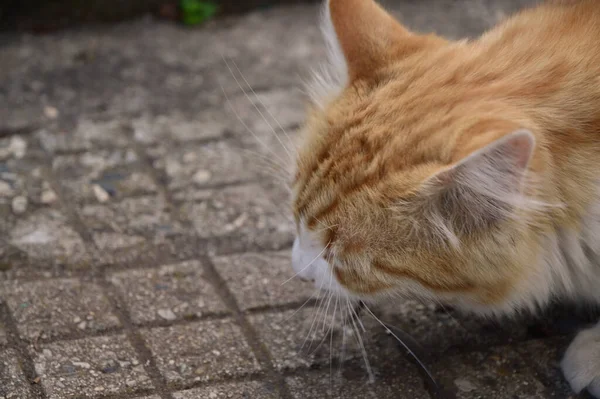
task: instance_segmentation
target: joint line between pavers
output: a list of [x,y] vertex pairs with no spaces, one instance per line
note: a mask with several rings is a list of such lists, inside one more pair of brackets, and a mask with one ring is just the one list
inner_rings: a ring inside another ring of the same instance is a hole
[[[163,399],[173,399],[172,395],[166,389],[166,383],[154,361],[152,354],[129,316],[125,302],[107,279],[105,271],[100,269],[97,277],[104,293],[112,305],[112,310],[117,316],[130,343],[142,361],[144,369],[148,374],[152,383],[157,390],[157,394]],[[45,151],[47,167],[46,177],[52,187],[57,194],[59,204],[64,211],[68,222],[75,230],[84,242],[86,249],[95,251],[99,250],[88,229],[80,218],[78,212],[71,210],[77,208],[67,206],[68,202],[60,184],[59,185],[52,171],[48,152]]]
[[16,322],[11,313],[7,303],[0,300],[0,319],[6,327],[8,347],[16,351],[23,372],[29,384],[29,388],[33,398],[47,399],[47,396],[41,385],[34,383],[37,376],[33,359],[28,352],[27,343],[21,339]]
[[[223,302],[233,313],[234,320],[241,328],[244,335],[257,359],[271,380],[277,383],[280,388],[280,397],[284,399],[292,398],[283,376],[277,373],[273,364],[272,356],[259,338],[258,335],[239,307],[233,295],[207,255],[201,253],[199,257],[206,271],[206,276]],[[158,171],[153,167],[149,157],[146,152],[144,147],[130,137],[129,139],[143,165],[147,170],[166,202],[170,207],[169,214],[175,219],[184,224],[189,223],[178,212],[174,212],[176,202],[168,189],[159,175]],[[203,240],[196,233],[195,234],[198,240]]]

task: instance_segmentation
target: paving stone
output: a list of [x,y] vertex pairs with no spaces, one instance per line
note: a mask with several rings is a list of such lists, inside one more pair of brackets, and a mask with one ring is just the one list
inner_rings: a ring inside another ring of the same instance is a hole
[[83,118],[79,120],[75,126],[66,130],[53,126],[46,129],[41,129],[37,134],[40,142],[45,150],[51,153],[62,152],[90,150],[98,148],[113,148],[124,147],[128,144],[127,135],[129,130],[127,125],[124,121],[118,120],[110,120],[104,121],[92,120]]
[[180,224],[171,218],[168,212],[168,206],[160,196],[144,196],[146,197],[127,198],[121,201],[102,204],[86,205],[79,211],[84,222],[91,231],[96,245],[103,251],[115,250],[144,245],[156,244],[164,241],[167,236],[183,232]]
[[29,388],[29,384],[24,375],[17,357],[15,351],[8,349],[6,350],[0,350],[0,398],[9,399],[27,399],[32,397]]
[[194,198],[189,198],[197,201],[184,204],[181,209],[182,214],[192,222],[201,237],[209,237],[229,235],[241,236],[244,241],[262,246],[273,247],[281,246],[291,243],[293,235],[293,226],[287,217],[288,203],[277,202],[261,187],[257,185],[245,185],[215,190],[199,190],[194,193]]
[[285,137],[285,129],[295,129],[305,121],[308,102],[300,87],[296,88],[277,88],[270,90],[261,91],[255,94],[248,92],[248,96],[242,95],[236,95],[228,108],[233,115],[239,116],[237,133],[243,138],[247,138],[250,134],[249,129],[262,139],[274,135],[273,131]]
[[535,377],[535,372],[513,348],[508,346],[502,346],[483,351],[462,353],[458,355],[445,357],[432,366],[432,370],[444,389],[455,394],[457,399],[503,398],[547,398],[545,386]]
[[135,195],[156,193],[157,188],[152,179],[143,169],[135,152],[130,149],[95,151],[76,155],[56,156],[53,160],[53,169],[69,200],[77,202],[105,202],[113,198],[120,198]]
[[286,379],[293,398],[325,398],[348,399],[360,398],[377,399],[426,399],[430,398],[419,375],[410,363],[404,363],[391,369],[379,367],[375,371],[375,378],[373,382],[369,382],[367,375],[358,361],[353,361],[342,369],[341,375],[337,369],[306,373]]
[[433,359],[447,356],[449,352],[471,350],[476,347],[484,348],[488,346],[516,342],[525,338],[527,331],[525,324],[506,319],[498,320],[485,319],[470,315],[466,315],[445,307],[408,300],[394,300],[396,301],[383,302],[373,308],[374,313],[384,322],[402,332],[404,338],[412,340],[424,356]]
[[124,298],[134,323],[141,324],[156,321],[172,321],[178,319],[187,319],[193,317],[200,317],[206,314],[224,313],[228,310],[220,300],[212,286],[205,278],[202,264],[196,260],[182,263],[162,266],[158,269],[144,270],[129,270],[113,274],[110,278],[111,282],[116,285]]
[[259,382],[251,381],[218,385],[202,388],[188,390],[174,393],[173,396],[176,399],[205,399],[233,398],[254,399],[274,399],[280,397],[276,389]]
[[560,362],[564,353],[570,342],[571,337],[557,337],[551,339],[527,341],[516,346],[516,350],[520,353],[525,363],[533,370],[535,375],[540,382],[547,387],[546,398],[562,398],[575,397],[567,382],[564,378],[560,366]]
[[240,148],[233,147],[229,141],[217,141],[200,144],[187,144],[182,147],[174,147],[160,146],[149,149],[149,154],[154,160],[154,167],[163,170],[166,176],[169,189],[175,191],[187,191],[192,190],[196,187],[250,180],[257,177],[257,171],[251,167]]
[[214,321],[206,321],[168,327],[162,327],[145,330],[143,334],[156,359],[156,363],[161,373],[166,379],[168,383],[189,383],[197,381],[208,381],[227,377],[248,375],[259,371],[260,367],[241,331],[231,320],[218,320]]
[[279,252],[263,253],[248,253],[219,257],[214,260],[215,267],[227,283],[231,291],[236,298],[239,305],[243,310],[259,307],[282,305],[288,303],[301,303],[307,300],[311,295],[316,294],[313,284],[294,278],[294,273],[291,266],[291,255],[289,250]]
[[122,334],[117,336],[89,338],[41,345],[40,351],[32,353],[36,372],[41,378],[41,383],[49,399],[86,398],[101,395],[121,394],[142,389],[152,388],[151,381],[133,348]]
[[134,139],[144,144],[164,144],[170,141],[178,143],[185,143],[193,141],[219,138],[224,136],[228,129],[229,121],[221,107],[196,113],[193,118],[188,118],[187,116],[177,112],[166,115],[160,115],[156,116],[148,115],[144,115],[133,120],[132,124],[134,131]]
[[48,201],[41,201],[42,194],[49,190],[49,186],[43,175],[42,171],[43,155],[37,150],[32,148],[30,141],[26,137],[18,136],[12,136],[12,137],[0,139],[0,204],[10,204],[15,197],[19,196],[23,196],[27,198],[29,204],[36,205],[49,205]]
[[110,304],[98,285],[73,279],[57,279],[53,280],[24,283],[12,282],[5,283],[0,286],[22,336],[31,341],[41,338],[52,338],[58,335],[100,331],[119,326],[118,318],[112,313]]
[[[285,371],[330,365],[332,361],[337,362],[360,357],[361,353],[358,344],[356,332],[349,326],[345,327],[340,323],[341,302],[337,306],[337,312],[331,335],[327,334],[332,324],[333,316],[333,309],[335,305],[335,299],[329,303],[330,310],[325,318],[325,313],[316,308],[304,307],[299,310],[292,310],[279,313],[273,312],[251,315],[249,319],[272,355],[274,365],[278,371]],[[360,337],[368,343],[381,332],[366,319],[367,337]],[[323,308],[328,305],[325,301]]]
[[10,233],[8,243],[27,255],[30,261],[35,261],[39,263],[60,264],[75,268],[88,267],[91,263],[91,258],[86,249],[84,243],[75,230],[71,228],[65,215],[56,209],[48,208],[41,208],[16,220]]

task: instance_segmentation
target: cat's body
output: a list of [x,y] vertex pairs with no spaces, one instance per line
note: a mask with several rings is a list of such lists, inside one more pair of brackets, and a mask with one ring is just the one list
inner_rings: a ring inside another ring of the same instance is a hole
[[[593,0],[550,2],[517,15],[474,41],[451,42],[434,36],[412,35],[371,0],[333,0],[326,6],[325,29],[332,52],[334,84],[324,84],[328,96],[310,113],[294,186],[294,211],[300,232],[293,253],[295,270],[320,285],[368,300],[394,294],[436,298],[479,313],[508,314],[524,309],[535,311],[553,299],[600,303],[600,4]],[[566,353],[562,368],[575,391],[587,388],[600,398],[600,326],[581,333]]]

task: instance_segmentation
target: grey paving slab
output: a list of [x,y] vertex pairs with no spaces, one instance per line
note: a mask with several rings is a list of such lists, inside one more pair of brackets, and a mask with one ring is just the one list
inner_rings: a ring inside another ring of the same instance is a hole
[[239,146],[237,148],[227,141],[218,141],[202,144],[186,144],[180,147],[174,147],[160,146],[149,149],[150,156],[154,161],[154,167],[161,169],[166,176],[168,188],[174,191],[188,191],[198,187],[251,180],[257,178],[257,171],[251,167]]
[[17,249],[28,257],[30,261],[42,264],[47,263],[46,268],[56,263],[72,268],[86,268],[91,264],[91,258],[82,239],[70,224],[64,213],[54,208],[40,208],[16,220],[7,238],[8,244]]
[[193,198],[185,198],[194,202],[182,204],[181,211],[193,224],[201,237],[209,237],[231,235],[242,236],[247,242],[261,245],[280,246],[290,242],[293,235],[293,226],[286,215],[287,203],[276,202],[265,189],[255,184],[223,188],[219,190],[199,190],[193,193]]
[[301,375],[286,379],[293,397],[298,399],[309,398],[319,398],[352,399],[357,398],[380,399],[427,399],[431,397],[423,386],[421,379],[408,362],[391,370],[385,370],[385,374],[376,374],[375,379],[371,382],[358,361],[354,361],[345,366],[341,373],[336,369],[305,373]]
[[284,141],[287,130],[293,130],[304,123],[308,102],[302,86],[283,88],[275,88],[268,90],[263,90],[257,93],[252,93],[247,87],[243,87],[248,93],[234,96],[227,105],[226,109],[234,119],[234,126],[233,131],[245,142],[253,142],[257,137],[261,141],[269,140],[275,134],[280,135],[284,144],[289,144]]
[[532,369],[537,379],[547,388],[546,393],[546,398],[561,398],[576,397],[572,392],[567,382],[563,377],[560,367],[560,362],[564,353],[570,342],[569,337],[557,337],[550,339],[528,341],[517,345],[516,350],[522,357],[525,364]]
[[524,339],[527,333],[525,324],[507,319],[498,320],[479,318],[475,316],[465,314],[433,304],[425,304],[414,301],[403,301],[399,303],[381,303],[373,309],[376,315],[384,322],[402,331],[408,338],[412,337],[414,341],[428,357],[435,358],[445,357],[450,352],[457,352],[507,343]]
[[167,327],[160,327],[142,331],[143,335],[154,355],[159,370],[169,383],[189,383],[199,381],[209,381],[228,377],[248,375],[260,371],[260,366],[244,337],[239,327],[230,320],[205,321]]
[[90,231],[97,246],[104,251],[110,251],[143,245],[158,244],[164,241],[166,237],[184,232],[181,224],[174,220],[169,213],[168,204],[159,196],[145,196],[143,197],[127,198],[121,201],[87,205],[81,208],[80,214],[83,221]]
[[[36,132],[36,136],[44,149],[50,153],[83,151],[92,150],[99,148],[120,148],[125,147],[128,143],[127,135],[128,133],[128,126],[125,120],[115,119],[100,120],[93,118],[82,118],[72,125],[62,128],[55,123],[50,124]],[[60,119],[60,110],[57,109],[58,115]]]
[[161,115],[143,115],[131,120],[131,125],[133,129],[133,137],[135,141],[147,145],[182,143],[187,143],[200,140],[214,139],[223,137],[229,129],[230,121],[222,106],[211,109],[200,110],[190,117],[177,111]]
[[82,154],[57,156],[53,157],[53,170],[60,184],[63,188],[64,195],[69,197],[69,200],[74,202],[103,203],[115,199],[121,199],[132,195],[153,194],[157,192],[157,188],[151,177],[143,168],[135,152],[131,149],[110,150],[86,152]]
[[0,398],[9,399],[28,399],[32,397],[29,387],[30,383],[26,379],[19,362],[16,352],[10,349],[4,350],[0,350]]
[[211,399],[232,398],[255,399],[274,399],[280,397],[279,392],[273,387],[260,382],[251,381],[253,382],[243,382],[224,384],[173,393],[174,399]]
[[[50,198],[50,188],[42,170],[42,164],[43,156],[32,142],[31,138],[26,136],[13,136],[0,139],[0,205],[11,205],[18,196],[27,198],[27,204],[19,211],[16,206],[11,206],[11,214],[18,216],[26,214],[28,210],[35,209],[40,206],[47,206],[55,203],[55,196]],[[6,218],[2,221],[7,222]]]
[[214,258],[214,264],[218,272],[223,276],[236,299],[241,309],[245,310],[253,308],[282,305],[288,303],[302,303],[312,296],[316,291],[311,283],[303,282],[294,277],[294,273],[291,266],[290,250],[275,252],[238,254]]
[[448,356],[433,365],[432,369],[444,389],[454,393],[458,399],[484,398],[510,398],[514,397],[525,398],[547,398],[546,387],[536,378],[535,373],[528,362],[524,361],[514,347],[508,346],[502,346],[480,351],[464,353],[454,356]]
[[213,287],[205,278],[202,264],[198,261],[190,261],[176,264],[162,266],[156,269],[144,270],[129,270],[112,274],[109,280],[117,287],[124,299],[134,323],[139,324],[157,321],[165,322],[202,316],[208,314],[224,313],[228,310],[220,300]]
[[129,343],[126,337],[122,335],[91,338],[41,345],[40,351],[32,351],[35,369],[40,379],[42,385],[49,399],[62,399],[95,397],[101,395],[122,394],[142,389],[153,388],[149,377],[144,369],[143,363]]
[[[279,371],[301,370],[313,367],[324,367],[334,361],[346,360],[360,357],[361,353],[357,339],[357,335],[351,327],[342,327],[339,317],[336,318],[331,331],[333,316],[333,310],[325,317],[325,313],[316,308],[304,307],[299,310],[292,310],[283,312],[263,313],[249,316],[249,319],[272,355],[274,366]],[[367,337],[360,336],[368,344],[378,331],[374,329],[367,332]],[[335,302],[330,302],[330,309],[334,310]],[[338,309],[338,317],[342,310]],[[328,303],[324,303],[323,310]]]
[[23,338],[33,341],[39,338],[53,338],[60,335],[71,334],[78,334],[102,331],[119,326],[118,318],[112,313],[111,305],[98,285],[73,279],[55,279],[53,280],[24,283],[8,282],[0,285],[4,297],[12,313],[20,333]]

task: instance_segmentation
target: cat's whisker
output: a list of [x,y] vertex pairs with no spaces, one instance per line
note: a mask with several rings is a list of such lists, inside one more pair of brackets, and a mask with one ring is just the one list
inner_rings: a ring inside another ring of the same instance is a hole
[[[357,325],[355,317],[350,317],[351,322],[353,327],[355,331],[356,337],[365,365],[370,383],[373,383],[375,380],[374,374],[367,356],[366,349],[361,333]],[[346,297],[347,301],[347,305],[351,314],[355,314],[353,311],[350,299]]]
[[334,336],[333,331],[335,327],[335,318],[338,306],[339,295],[336,295],[333,314],[331,323],[331,327],[329,335],[330,337],[330,351],[329,355],[330,377],[330,389],[334,388],[333,387],[333,334]]
[[285,180],[285,186],[289,189],[290,182],[289,184],[290,173],[283,167],[264,154],[259,152],[248,149],[241,148],[244,156],[248,158],[253,157],[252,161],[259,161],[271,167],[284,182]]
[[386,332],[396,339],[415,360],[424,371],[436,387],[437,389],[438,385],[437,382],[430,371],[419,358],[410,347],[403,342],[390,328],[377,317],[364,302],[364,307],[367,312],[386,330]]
[[258,136],[243,120],[233,105],[223,86],[221,84],[221,88],[224,95],[227,103],[230,108],[238,120],[248,132],[250,132],[256,141],[261,145],[274,156],[277,160],[281,162],[281,165],[285,165],[286,161],[283,159],[273,150],[258,137]]
[[[272,113],[266,105],[260,98],[255,91],[251,86],[241,71],[236,62],[232,59],[231,61],[234,66],[243,80],[254,96],[257,101],[262,105],[268,114],[272,119],[278,126],[280,130],[284,133],[287,138],[289,142],[294,148],[294,149],[297,154],[298,149],[286,130],[279,121]],[[268,123],[265,117],[262,118]],[[276,134],[273,128],[271,127],[274,133]]]
[[[323,315],[324,320],[326,316],[325,305],[327,301],[326,297],[330,297],[331,293],[329,291],[325,291],[325,294],[324,299],[317,309],[315,316],[315,320],[318,320],[322,313]],[[314,330],[313,335],[319,334],[318,333],[319,327],[319,323],[317,322],[314,327]],[[307,350],[310,354],[310,350],[312,347],[313,342],[311,341]],[[319,345],[324,341],[322,339],[321,341],[317,347],[317,350]],[[320,289],[324,288],[322,287],[322,285]]]
[[322,280],[319,289],[320,294],[319,295],[319,300],[317,309],[314,314],[313,320],[307,335],[300,349],[301,352],[304,348],[308,339],[311,335],[313,331],[314,326],[319,314],[319,312],[324,301],[324,297],[322,298],[321,296],[324,280]]
[[313,293],[311,295],[299,308],[294,311],[294,313],[287,318],[285,319],[284,324],[288,322],[290,320],[304,308],[309,302],[315,298],[315,295],[319,293],[319,289],[315,289]]
[[326,322],[327,321],[326,316],[329,310],[330,303],[333,296],[334,295],[331,289],[333,278],[332,272],[330,271],[331,277],[330,275],[328,291],[329,293],[329,300],[327,306],[325,310],[325,317],[323,318],[322,331],[323,332],[325,332],[325,328]]
[[287,154],[291,161],[293,162],[294,158],[282,141],[274,128],[264,115],[260,109],[250,97],[247,92],[242,86],[240,82],[230,66],[226,58],[223,55],[223,61],[225,62],[226,66],[237,84],[242,91],[244,95],[253,106],[268,126],[279,143]]
[[465,332],[467,333],[469,332],[459,321],[459,320],[454,317],[447,309],[439,299],[435,298],[434,299],[436,302],[452,320]]

